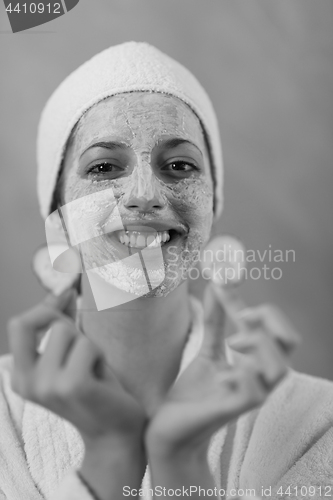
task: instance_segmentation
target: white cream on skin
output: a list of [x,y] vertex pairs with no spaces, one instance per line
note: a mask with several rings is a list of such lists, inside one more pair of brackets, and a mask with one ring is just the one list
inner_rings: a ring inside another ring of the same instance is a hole
[[[94,238],[80,245],[85,267],[91,269],[106,281],[120,289],[142,297],[147,287],[146,277],[141,269],[128,267],[120,260],[138,250],[129,248],[118,241],[115,245],[107,231],[118,222],[140,226],[140,221],[165,223],[182,229],[184,233],[174,241],[168,242],[162,246],[163,260],[154,260],[149,264],[152,274],[161,284],[144,296],[165,296],[183,282],[197,257],[200,247],[208,241],[213,219],[213,184],[205,141],[199,119],[187,105],[175,97],[159,93],[135,92],[113,96],[98,103],[81,118],[66,155],[63,176],[63,187],[62,196],[64,205],[78,199],[78,203],[69,204],[67,214],[71,238],[84,235],[83,239]],[[175,144],[175,139],[190,141]],[[103,268],[108,263],[114,264]]]

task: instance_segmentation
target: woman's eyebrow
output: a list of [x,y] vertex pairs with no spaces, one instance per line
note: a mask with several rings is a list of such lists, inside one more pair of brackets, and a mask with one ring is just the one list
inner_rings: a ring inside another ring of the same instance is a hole
[[164,141],[163,142],[163,146],[167,149],[171,149],[175,148],[180,145],[184,144],[188,144],[196,148],[199,152],[201,156],[203,156],[202,152],[198,146],[194,143],[186,139],[178,138],[175,138]]
[[125,143],[116,141],[101,141],[103,142],[98,142],[91,145],[86,149],[84,150],[80,156],[80,158],[89,150],[93,148],[99,147],[108,149],[112,150],[121,149],[127,149],[128,147]]

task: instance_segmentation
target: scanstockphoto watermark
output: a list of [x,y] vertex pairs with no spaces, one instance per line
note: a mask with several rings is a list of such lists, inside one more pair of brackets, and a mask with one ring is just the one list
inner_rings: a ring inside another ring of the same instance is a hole
[[179,497],[183,498],[195,496],[196,497],[215,497],[219,496],[224,498],[226,495],[230,498],[238,499],[241,498],[250,498],[254,500],[259,500],[259,497],[256,496],[255,489],[238,489],[234,488],[228,491],[222,488],[203,488],[199,486],[194,485],[190,486],[177,488],[168,488],[160,486],[156,486],[153,488],[143,488],[137,489],[126,486],[123,487],[123,496],[126,497],[137,498],[149,495],[155,498],[159,497],[164,498]]
[[235,249],[230,245],[225,245],[217,250],[205,249],[201,251],[197,251],[195,255],[191,254],[190,258],[193,265],[189,270],[186,260],[184,256],[180,256],[175,246],[170,246],[167,250],[170,274],[176,279],[180,274],[183,279],[189,279],[196,280],[201,277],[207,280],[212,279],[226,284],[251,279],[256,281],[260,279],[269,280],[280,280],[283,276],[283,265],[287,263],[293,263],[297,260],[295,250],[291,249],[284,250],[280,249],[274,249],[271,244],[265,250],[243,249]]

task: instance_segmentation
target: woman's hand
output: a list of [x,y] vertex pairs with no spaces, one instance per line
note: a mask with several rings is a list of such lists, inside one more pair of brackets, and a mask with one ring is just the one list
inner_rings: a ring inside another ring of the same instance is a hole
[[[244,326],[243,331],[233,336],[234,344],[230,338],[229,345],[240,354],[235,356],[235,364],[231,366],[226,361],[224,351],[223,329],[224,311],[216,296],[213,286],[208,284],[205,297],[205,337],[198,355],[182,374],[170,390],[165,400],[158,409],[149,426],[146,435],[148,454],[152,462],[153,477],[157,484],[166,483],[168,466],[170,471],[169,478],[175,478],[173,485],[169,483],[169,487],[180,485],[182,478],[187,477],[190,485],[197,478],[198,485],[212,487],[206,462],[207,450],[211,436],[221,427],[246,412],[264,403],[266,398],[286,374],[288,365],[287,354],[295,344],[298,338],[280,312],[271,307],[261,307],[250,309],[240,318]],[[164,464],[162,469],[158,467],[159,462]]]
[[[143,456],[142,435],[145,422],[145,415],[138,403],[121,385],[112,371],[104,362],[103,355],[99,348],[78,331],[73,320],[69,315],[69,309],[73,317],[75,301],[75,291],[68,290],[58,297],[49,294],[38,306],[10,320],[8,326],[9,340],[14,359],[14,370],[11,387],[21,396],[48,409],[71,422],[81,433],[86,450],[82,472],[88,481],[94,484],[102,499],[110,497],[110,484],[101,485],[112,476],[111,471],[105,469],[104,478],[101,472],[106,468],[111,468],[114,461],[118,466],[122,459],[137,462],[128,473],[125,484],[131,484],[141,461],[142,463],[138,476],[140,481],[145,463]],[[40,355],[37,350],[38,334],[52,326],[51,332],[44,352]]]

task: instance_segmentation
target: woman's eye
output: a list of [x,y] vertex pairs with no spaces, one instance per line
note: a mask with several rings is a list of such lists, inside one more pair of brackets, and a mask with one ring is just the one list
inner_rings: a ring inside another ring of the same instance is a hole
[[191,172],[194,170],[198,170],[196,166],[195,165],[185,161],[174,161],[162,168],[162,170],[166,170],[170,172]]
[[88,173],[96,174],[101,173],[101,174],[105,173],[116,172],[123,170],[120,167],[109,162],[106,161],[95,165],[88,170]]

